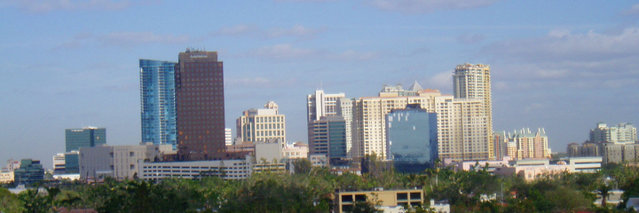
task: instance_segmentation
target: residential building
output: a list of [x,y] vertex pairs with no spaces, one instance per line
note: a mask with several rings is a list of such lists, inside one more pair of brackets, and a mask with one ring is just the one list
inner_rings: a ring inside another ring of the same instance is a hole
[[251,109],[244,111],[242,115],[236,120],[237,128],[236,127],[237,136],[241,141],[258,142],[262,142],[272,140],[277,140],[286,141],[286,126],[285,115],[279,113],[277,103],[270,101],[264,105],[265,109]]
[[7,166],[2,168],[0,171],[0,183],[9,183],[14,182],[14,171],[19,168],[20,168],[20,161],[12,160],[8,160],[7,162]]
[[621,123],[616,126],[608,126],[607,124],[600,122],[595,129],[590,129],[590,142],[595,143],[602,143],[606,142],[618,144],[632,144],[637,142],[637,130],[632,124],[628,123]]
[[411,208],[409,207],[424,207],[424,198],[422,189],[387,190],[380,188],[372,191],[336,191],[334,199],[334,207],[335,211],[340,213],[345,212],[352,212],[354,205],[358,202],[380,203],[377,208],[399,207],[400,206]]
[[455,98],[477,99],[481,100],[483,113],[481,112],[487,121],[487,130],[488,132],[485,136],[488,143],[489,158],[494,160],[495,156],[493,145],[490,141],[494,140],[491,136],[493,132],[492,111],[491,87],[490,66],[481,64],[469,64],[467,63],[456,66],[453,76],[453,89]]
[[106,128],[88,127],[78,129],[65,129],[65,137],[66,153],[74,150],[78,150],[83,147],[92,147],[104,144],[106,144]]
[[220,159],[228,157],[225,152],[225,139],[224,94],[223,62],[218,60],[217,52],[213,52],[188,49],[184,52],[179,53],[179,60],[175,68],[176,113],[177,117],[176,121],[177,125],[178,159],[183,160],[203,160]]
[[491,141],[492,129],[489,125],[489,120],[481,100],[477,99],[455,98],[451,96],[440,96],[435,98],[435,111],[437,114],[437,129],[438,157],[441,159],[453,159],[458,161],[473,160],[484,160],[495,159],[491,157],[492,149]]
[[140,176],[137,174],[141,162],[150,162],[158,160],[162,158],[161,146],[166,146],[173,147],[170,144],[160,145],[148,143],[141,145],[134,145],[102,146],[81,148],[79,156],[80,164],[80,178],[84,180],[90,179],[95,180],[109,176],[120,180],[125,179],[132,179]]
[[605,143],[601,143],[600,146],[602,151],[602,155],[604,164],[615,163],[634,163],[639,162],[639,156],[636,154],[639,154],[639,144]]
[[495,156],[495,160],[501,160],[504,156],[508,156],[508,138],[505,131],[501,131],[503,132],[493,132],[493,146],[494,150],[493,152]]
[[338,111],[337,115],[342,117],[345,122],[345,128],[347,157],[352,159],[354,153],[358,153],[352,149],[355,147],[353,145],[353,131],[354,133],[353,126],[354,128],[353,121],[353,99],[345,98],[340,98],[337,102]]
[[36,183],[44,180],[44,170],[39,160],[25,159],[20,160],[20,168],[18,168],[13,171],[14,175],[14,182],[17,184],[23,184],[28,185]]
[[343,117],[334,115],[330,116],[323,116],[318,120],[310,121],[308,128],[309,140],[309,152],[312,154],[323,154],[327,156],[329,160],[334,160],[346,158],[348,157],[347,153],[346,138],[346,123]]
[[177,63],[173,62],[155,60],[139,59],[140,77],[140,89],[141,111],[141,138],[143,143],[150,142],[156,144],[171,144],[174,148],[177,144],[176,104],[175,70]]
[[419,104],[408,104],[405,109],[396,109],[387,114],[386,119],[386,132],[388,152],[386,155],[393,161],[395,170],[402,172],[408,172],[417,173],[422,172],[427,168],[432,166],[437,156],[437,118],[436,113],[428,113],[425,109],[421,109]]
[[516,144],[517,150],[513,155],[508,155],[513,159],[519,160],[524,159],[543,159],[551,157],[551,150],[548,143],[548,138],[543,128],[539,128],[536,133],[533,134],[530,129],[521,129],[521,130],[512,132],[507,135],[508,141],[512,141]]

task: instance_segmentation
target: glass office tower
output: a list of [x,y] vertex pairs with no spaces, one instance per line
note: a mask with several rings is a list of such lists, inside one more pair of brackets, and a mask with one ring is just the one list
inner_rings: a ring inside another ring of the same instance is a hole
[[151,142],[155,144],[173,144],[175,149],[177,139],[175,89],[175,62],[161,61],[155,60],[139,59],[140,73],[141,119],[141,126],[142,142]]
[[429,113],[425,110],[420,108],[419,104],[410,104],[404,109],[391,111],[387,116],[387,123],[386,123],[388,150],[387,156],[391,157],[393,161],[396,170],[402,172],[407,172],[411,173],[420,172],[431,166],[434,161],[437,157],[437,125],[435,113]]
[[106,128],[88,127],[78,129],[65,129],[65,137],[66,153],[74,150],[78,150],[82,147],[94,147],[102,144],[106,144]]

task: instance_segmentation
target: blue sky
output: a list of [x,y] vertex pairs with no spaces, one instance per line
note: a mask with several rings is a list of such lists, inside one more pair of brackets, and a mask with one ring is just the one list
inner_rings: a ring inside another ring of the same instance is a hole
[[320,88],[330,93],[345,92],[348,97],[375,96],[383,84],[402,84],[407,86],[416,80],[425,88],[433,88],[451,94],[451,74],[455,65],[467,62],[490,64],[492,73],[494,130],[546,127],[553,151],[564,151],[568,142],[582,142],[588,138],[588,130],[600,121],[615,124],[619,122],[639,122],[639,1],[539,1],[457,0],[304,0],[198,1],[22,0],[0,0],[0,110],[0,160],[30,157],[42,160],[46,167],[51,167],[51,155],[64,151],[64,129],[88,126],[106,127],[108,144],[138,144],[140,139],[138,58],[176,61],[178,53],[189,47],[217,51],[225,66],[226,126],[233,128],[236,119],[244,109],[259,107],[271,99],[280,105],[280,112],[287,115],[289,141],[306,141],[305,96]]

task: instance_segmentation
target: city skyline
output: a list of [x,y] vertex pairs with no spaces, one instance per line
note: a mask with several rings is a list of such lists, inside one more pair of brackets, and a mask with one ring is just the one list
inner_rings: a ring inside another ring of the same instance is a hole
[[564,151],[567,143],[587,141],[589,131],[597,122],[616,123],[625,122],[638,123],[639,87],[639,4],[628,2],[604,2],[586,1],[576,5],[566,2],[458,1],[443,3],[436,1],[326,1],[279,0],[275,1],[255,1],[236,4],[225,2],[176,2],[98,1],[87,3],[50,1],[0,2],[0,18],[11,21],[0,24],[4,39],[1,43],[0,72],[3,76],[0,97],[3,120],[0,133],[0,159],[35,158],[48,168],[53,154],[64,151],[64,129],[91,125],[109,129],[109,145],[140,143],[139,59],[148,58],[157,60],[176,61],[176,54],[188,47],[205,48],[209,51],[218,51],[220,61],[225,62],[225,127],[235,127],[235,119],[244,110],[272,100],[279,104],[280,113],[287,116],[287,136],[290,141],[307,141],[305,96],[320,88],[330,94],[343,92],[348,97],[376,96],[383,84],[394,85],[400,83],[406,86],[417,80],[423,87],[441,90],[443,94],[453,94],[451,75],[456,65],[466,63],[491,65],[493,130],[497,131],[523,128],[545,128],[553,151]]

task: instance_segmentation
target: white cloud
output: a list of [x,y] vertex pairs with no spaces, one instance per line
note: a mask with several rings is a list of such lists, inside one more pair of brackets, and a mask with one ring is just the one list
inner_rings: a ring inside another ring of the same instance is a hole
[[261,38],[273,38],[288,37],[305,38],[309,38],[314,36],[323,31],[323,29],[315,29],[307,27],[300,25],[295,25],[289,28],[271,28],[265,29],[257,27],[252,25],[242,24],[228,27],[224,27],[211,33],[211,35],[216,36],[251,36]]
[[429,13],[438,10],[468,9],[482,7],[492,5],[499,0],[375,0],[370,3],[374,6],[380,9],[390,11],[396,11],[408,13]]
[[639,15],[639,2],[638,4],[634,4],[631,8],[624,11],[623,12],[622,14],[625,15]]
[[299,58],[314,55],[318,53],[317,51],[311,49],[307,49],[294,47],[290,44],[278,44],[276,45],[262,47],[254,51],[254,55],[261,57],[270,58],[282,59]]
[[158,34],[151,32],[114,32],[106,35],[100,36],[99,35],[98,40],[108,44],[125,45],[137,44],[150,43],[184,43],[189,41],[189,37],[185,35],[173,36],[175,35],[166,35]]
[[8,0],[6,4],[7,5],[31,12],[47,12],[61,10],[67,11],[74,10],[115,10],[124,9],[130,7],[133,3],[127,0],[58,0]]
[[452,88],[452,71],[447,71],[445,72],[441,72],[434,75],[430,77],[427,81],[428,85],[422,85],[426,87],[423,88]]

